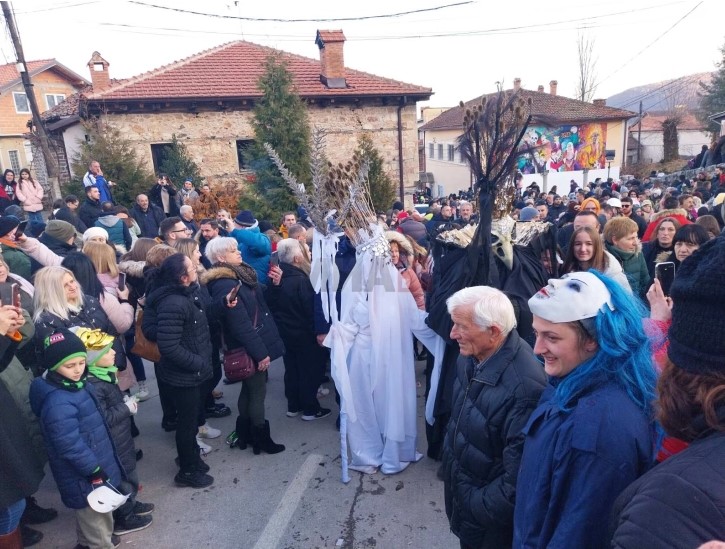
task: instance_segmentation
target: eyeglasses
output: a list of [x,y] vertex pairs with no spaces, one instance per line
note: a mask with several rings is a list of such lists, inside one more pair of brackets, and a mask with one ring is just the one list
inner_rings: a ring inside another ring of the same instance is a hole
[[183,232],[187,232],[191,233],[192,231],[191,229],[187,228],[182,228],[184,229],[180,229],[171,231],[173,233]]
[[622,206],[622,208],[631,208],[632,206],[631,204],[623,203]]

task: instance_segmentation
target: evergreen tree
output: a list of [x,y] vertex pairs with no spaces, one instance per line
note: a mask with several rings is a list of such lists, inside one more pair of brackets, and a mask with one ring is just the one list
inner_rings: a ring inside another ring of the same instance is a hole
[[701,121],[707,124],[708,129],[715,131],[719,130],[719,126],[708,118],[713,114],[725,111],[725,44],[720,49],[722,60],[717,64],[718,69],[713,75],[712,79],[709,84],[700,81],[700,89],[699,93],[700,99],[700,115]]
[[310,130],[305,106],[301,99],[295,92],[291,75],[285,62],[274,56],[269,56],[265,62],[265,71],[257,85],[264,95],[254,106],[253,126],[255,133],[255,142],[244,152],[244,158],[250,169],[254,171],[256,177],[243,188],[239,208],[251,210],[258,219],[266,219],[276,222],[286,210],[295,210],[297,205],[293,195],[264,149],[264,143],[268,143],[273,147],[292,174],[301,182],[308,184],[311,178],[310,169]]
[[76,194],[83,201],[85,197],[82,180],[88,170],[88,166],[91,160],[97,160],[101,165],[104,177],[117,184],[112,190],[114,198],[117,204],[131,206],[134,202],[137,194],[146,192],[154,182],[154,177],[145,166],[144,162],[138,159],[136,152],[129,140],[123,137],[119,129],[100,118],[96,118],[82,122],[88,139],[79,139],[79,150],[71,160],[72,171],[75,175],[70,184],[64,186],[63,194]]
[[369,169],[368,174],[368,182],[373,209],[377,212],[387,212],[391,207],[396,198],[396,190],[393,182],[389,175],[384,171],[384,162],[379,152],[375,147],[371,138],[368,134],[362,134],[358,140],[358,147],[356,151],[356,155],[361,163],[367,161]]
[[197,188],[201,186],[201,178],[198,166],[189,154],[185,145],[177,139],[175,133],[172,137],[172,143],[166,147],[166,154],[160,166],[160,172],[167,174],[178,190],[182,186],[185,178],[191,178]]

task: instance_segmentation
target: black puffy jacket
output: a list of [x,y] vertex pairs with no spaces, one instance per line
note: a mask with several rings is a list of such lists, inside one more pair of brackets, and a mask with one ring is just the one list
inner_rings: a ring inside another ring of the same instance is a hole
[[[725,540],[725,437],[725,433],[717,432],[694,442],[686,449],[661,463],[634,482],[619,496],[614,505],[612,526],[613,536],[611,547],[625,549],[696,548],[710,540]],[[721,407],[718,414],[722,421],[725,417],[725,408]]]
[[[225,308],[219,318],[226,348],[231,350],[243,347],[250,356],[257,362],[269,356],[272,361],[284,354],[284,346],[274,320],[265,301],[260,285],[253,287],[243,284],[238,294],[238,301],[236,306],[232,308]],[[203,281],[206,285],[213,300],[223,300],[236,285],[238,281],[236,273],[227,267],[219,266],[214,266],[203,275]],[[256,314],[256,328],[254,322]]]
[[280,333],[287,347],[297,347],[312,342],[316,343],[313,322],[315,292],[308,276],[305,272],[291,264],[281,263],[280,267],[283,273],[280,285],[270,285],[266,290],[265,295]]
[[147,339],[156,342],[160,350],[159,375],[164,383],[177,387],[190,387],[197,386],[212,376],[211,354],[212,348],[206,310],[207,305],[203,297],[201,288],[196,284],[186,287],[180,285],[152,287],[147,296],[144,312],[142,330]]
[[127,475],[136,470],[136,454],[135,445],[131,433],[131,413],[128,407],[124,404],[122,392],[117,384],[101,380],[90,374],[87,380],[94,385],[96,396],[106,423],[109,427],[112,443]]
[[543,367],[537,360],[528,344],[514,331],[510,333],[502,348],[486,362],[479,364],[471,357],[459,357],[453,395],[454,403],[444,445],[443,462],[446,510],[452,531],[464,544],[476,547],[498,549],[512,546],[513,516],[517,476],[525,438],[522,429],[535,408],[546,385],[546,378]]

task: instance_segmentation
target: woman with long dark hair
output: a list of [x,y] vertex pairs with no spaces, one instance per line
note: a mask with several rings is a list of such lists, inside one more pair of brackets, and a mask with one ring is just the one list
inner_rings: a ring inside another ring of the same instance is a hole
[[590,227],[580,227],[573,232],[561,272],[563,274],[579,271],[586,271],[594,269],[618,282],[624,289],[631,291],[630,284],[619,262],[610,252],[606,250],[600,236],[596,230]]
[[14,203],[15,197],[15,192],[17,184],[15,180],[15,172],[11,169],[6,169],[3,174],[2,179],[0,182],[0,212]]
[[682,263],[671,289],[673,305],[667,358],[657,385],[657,418],[668,435],[689,443],[689,447],[669,458],[627,488],[617,501],[613,515],[613,538],[609,547],[639,549],[653,549],[663,547],[697,547],[711,540],[725,540],[725,428],[725,284],[721,276],[725,270],[725,238],[716,238],[705,244]]
[[626,486],[646,472],[654,461],[654,430],[652,405],[656,377],[649,340],[643,329],[644,308],[611,279],[593,271],[575,272],[553,280],[528,301],[537,337],[534,352],[542,357],[549,383],[523,431],[526,437],[517,484],[514,520],[514,547],[604,547],[609,513],[616,498]]
[[15,195],[28,216],[28,220],[32,222],[41,224],[45,223],[43,216],[43,186],[34,179],[28,168],[23,168],[20,172],[20,180],[15,190]]

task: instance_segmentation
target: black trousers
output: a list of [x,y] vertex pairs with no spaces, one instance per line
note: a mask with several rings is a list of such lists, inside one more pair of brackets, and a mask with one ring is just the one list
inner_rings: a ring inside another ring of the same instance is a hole
[[284,355],[285,372],[284,376],[285,394],[288,404],[288,411],[301,411],[306,415],[313,415],[321,408],[317,398],[317,391],[324,373],[325,359],[323,351],[312,338],[309,343],[299,344],[293,347],[287,347],[287,351]]
[[186,387],[167,386],[168,396],[173,403],[177,412],[177,425],[175,433],[175,437],[181,472],[186,473],[196,470],[200,459],[196,436],[198,430],[199,410],[201,406],[200,386]]
[[206,408],[214,408],[215,400],[212,394],[213,391],[220,381],[222,377],[222,366],[220,358],[220,348],[215,344],[213,344],[212,355],[212,367],[213,373],[212,378],[209,383],[209,387],[208,392],[204,395],[203,400]]

